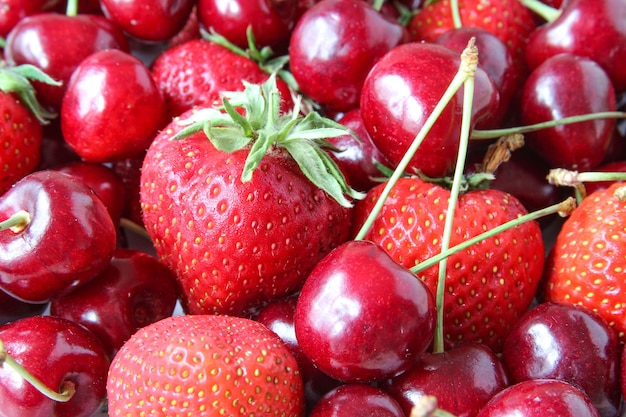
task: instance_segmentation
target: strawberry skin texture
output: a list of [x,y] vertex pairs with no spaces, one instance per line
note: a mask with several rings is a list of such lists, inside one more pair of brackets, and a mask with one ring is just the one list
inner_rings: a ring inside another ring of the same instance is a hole
[[[509,48],[518,64],[523,61],[524,51],[527,38],[536,26],[532,13],[517,0],[459,0],[459,12],[463,26],[482,28],[494,34]],[[411,20],[408,27],[410,34],[414,40],[424,40],[429,42],[433,41],[446,31],[454,27],[451,9],[450,0],[438,0],[424,6]]]
[[[544,246],[539,225],[535,222],[529,222],[478,243],[448,258],[444,302],[444,339],[446,350],[470,341],[484,343],[496,352],[501,351],[502,344],[514,324],[532,303],[540,280],[544,262]],[[394,187],[381,212],[365,238],[378,244],[401,265],[410,268],[440,252],[449,195],[449,191],[416,178],[402,178]],[[512,195],[496,190],[471,191],[459,196],[450,247],[526,213],[524,207]],[[371,189],[367,197],[356,205],[354,216],[354,227],[360,227],[382,191],[384,184]],[[433,266],[418,274],[435,295],[436,293],[439,266]]]
[[626,265],[626,201],[621,201],[614,196],[614,191],[625,184],[617,183],[606,189],[597,191],[587,196],[564,223],[557,237],[555,244],[548,257],[542,287],[542,300],[582,305],[598,313],[615,331],[622,345],[626,342],[626,281],[625,277]]
[[40,123],[21,102],[11,94],[0,92],[0,194],[4,194],[15,182],[35,170],[40,160],[40,149],[42,141],[42,127]]
[[287,417],[304,416],[304,399],[302,379],[295,359],[280,339],[262,324],[248,319],[225,316],[201,315],[169,317],[142,329],[127,341],[111,363],[107,384],[110,416],[130,417],[151,416],[187,416],[191,417],[280,415]]
[[176,274],[182,288],[184,308],[191,314],[220,313],[244,316],[271,300],[298,291],[313,267],[322,257],[349,237],[351,210],[343,207],[307,179],[290,156],[281,150],[269,151],[248,183],[241,182],[241,175],[248,150],[244,149],[230,154],[216,150],[203,132],[175,141],[169,140],[180,128],[176,118],[155,140],[149,149],[142,168],[140,196],[144,223],[159,256]]
[[[152,65],[152,71],[154,79],[164,95],[171,117],[175,117],[196,106],[201,107],[221,105],[221,91],[240,91],[244,89],[243,80],[256,85],[267,80],[269,76],[253,61],[239,55],[216,43],[202,39],[194,39],[167,49],[156,58]],[[289,88],[282,80],[277,80],[277,84],[282,96],[284,109],[290,109],[294,106]]]

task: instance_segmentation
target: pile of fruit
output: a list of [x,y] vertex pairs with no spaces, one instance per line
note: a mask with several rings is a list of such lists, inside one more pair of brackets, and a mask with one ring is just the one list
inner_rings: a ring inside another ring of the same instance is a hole
[[280,416],[483,417],[618,417],[626,415],[626,185],[626,14],[626,0],[170,0],[5,0],[0,8],[0,35],[3,39],[0,90],[0,417]]

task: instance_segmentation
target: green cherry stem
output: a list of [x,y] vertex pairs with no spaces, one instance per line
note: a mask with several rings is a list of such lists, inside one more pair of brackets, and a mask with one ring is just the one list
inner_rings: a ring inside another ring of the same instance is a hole
[[[473,37],[461,56],[461,65],[460,70],[467,74],[464,84],[463,110],[459,148],[447,210],[442,239],[441,253],[449,249],[453,226],[454,215],[462,182],[469,141],[470,132],[475,80],[475,75],[478,63],[478,51],[474,44]],[[433,353],[440,353],[444,352],[444,339],[443,335],[445,282],[447,271],[447,257],[440,260],[436,296],[436,303],[437,317],[433,347]]]
[[469,76],[466,70],[463,69],[464,65],[462,62],[459,70],[456,74],[436,106],[426,120],[394,171],[387,181],[378,199],[361,228],[355,237],[355,240],[362,240],[371,228],[375,220],[378,216],[388,197],[396,183],[404,174],[406,168],[427,135],[445,108]]
[[386,0],[374,0],[372,4],[372,8],[377,11],[380,12],[385,1]]
[[20,233],[30,224],[31,220],[31,214],[24,210],[20,210],[4,221],[0,222],[0,231],[4,230],[9,229],[15,233]]
[[78,13],[78,0],[68,0],[67,2],[66,11],[66,15],[72,17],[77,15]]
[[463,27],[463,26],[460,14],[458,0],[451,0],[450,2],[450,6],[454,28],[459,28]]
[[45,385],[37,378],[21,365],[14,360],[7,352],[2,340],[0,338],[0,367],[7,366],[13,370],[45,396],[57,402],[67,402],[72,398],[75,392],[75,384],[70,381],[64,381],[61,385],[60,392],[56,392]]
[[557,168],[549,171],[547,179],[550,184],[558,186],[565,186],[574,188],[577,202],[580,203],[585,198],[587,194],[584,183],[587,182],[612,181],[622,181],[626,180],[626,172],[578,172],[573,170],[569,170],[561,168]]
[[442,409],[438,408],[438,403],[437,398],[431,395],[424,395],[418,400],[417,404],[413,406],[408,417],[455,417],[454,415]]
[[573,197],[569,197],[561,202],[533,212],[520,216],[501,225],[482,233],[428,259],[418,264],[410,269],[413,273],[418,274],[428,268],[433,266],[443,259],[459,252],[471,246],[495,235],[518,226],[524,223],[557,213],[562,217],[568,217],[577,205]]
[[473,130],[471,137],[472,140],[491,139],[498,138],[502,136],[519,133],[521,134],[558,126],[594,120],[615,118],[616,119],[626,118],[626,112],[597,112],[563,118],[535,124],[502,129],[482,130]]
[[129,230],[137,234],[147,238],[150,238],[150,236],[147,232],[145,228],[139,224],[127,218],[124,217],[120,219],[120,226],[124,229]]
[[517,0],[527,8],[540,16],[547,22],[551,22],[557,19],[563,11],[545,4],[538,0]]

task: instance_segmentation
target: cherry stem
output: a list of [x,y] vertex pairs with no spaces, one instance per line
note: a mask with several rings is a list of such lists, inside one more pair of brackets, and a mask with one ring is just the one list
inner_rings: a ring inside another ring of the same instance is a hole
[[544,19],[547,22],[551,22],[555,20],[562,14],[562,10],[552,7],[538,0],[519,0],[525,7],[534,12]]
[[53,391],[12,358],[7,352],[2,340],[0,338],[0,367],[8,366],[45,396],[57,402],[68,402],[73,396],[75,392],[75,384],[70,381],[62,381],[60,392]]
[[76,16],[78,13],[78,0],[68,0],[66,8],[66,15],[72,17]]
[[143,236],[147,238],[151,238],[150,237],[145,228],[139,224],[127,218],[124,217],[120,219],[120,226],[124,229],[129,230],[139,235]]
[[454,415],[442,409],[438,408],[438,403],[437,398],[431,395],[423,395],[418,401],[412,408],[408,417],[455,417]]
[[547,176],[547,179],[550,184],[558,186],[566,186],[574,188],[577,201],[579,204],[587,195],[586,189],[584,183],[587,182],[612,181],[622,181],[626,180],[626,172],[581,172],[559,168],[550,170]]
[[481,130],[473,130],[471,137],[472,140],[492,139],[507,135],[518,133],[522,134],[563,125],[578,123],[587,121],[603,119],[615,119],[626,118],[626,112],[597,112],[563,118],[530,125],[507,128],[503,129]]
[[404,174],[406,168],[415,154],[417,150],[445,108],[469,76],[466,70],[462,69],[465,65],[462,63],[460,68],[432,112],[429,116],[400,161],[392,174],[387,181],[379,197],[364,223],[355,237],[355,240],[362,240],[371,228],[379,214],[393,188],[397,182]]
[[380,12],[385,1],[386,0],[374,0],[372,4],[372,8],[377,11]]
[[[453,180],[449,198],[442,240],[441,252],[445,252],[449,248],[453,227],[454,214],[457,204],[463,178],[465,164],[469,142],[473,101],[474,96],[475,74],[478,63],[478,51],[474,43],[476,39],[472,38],[461,56],[461,64],[460,71],[464,71],[467,75],[464,84],[463,109],[459,148]],[[436,303],[437,317],[433,347],[433,353],[440,353],[444,351],[444,333],[443,328],[444,312],[445,281],[447,273],[447,257],[440,260],[436,296]]]
[[426,269],[435,265],[442,259],[457,253],[469,247],[474,244],[478,243],[495,235],[520,225],[524,223],[557,213],[562,217],[568,217],[577,205],[573,197],[568,197],[567,199],[559,203],[547,207],[518,217],[502,224],[454,246],[445,251],[426,260],[418,264],[410,269],[413,273],[418,274]]
[[31,218],[30,213],[24,210],[20,210],[4,221],[0,222],[0,231],[8,229],[12,230],[15,233],[19,233],[23,231],[31,222]]
[[462,28],[463,26],[461,19],[459,8],[458,0],[450,0],[450,6],[454,28]]

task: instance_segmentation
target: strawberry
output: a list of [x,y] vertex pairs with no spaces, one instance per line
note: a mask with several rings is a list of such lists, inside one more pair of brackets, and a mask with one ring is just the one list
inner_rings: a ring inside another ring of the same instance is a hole
[[[523,60],[526,40],[537,25],[532,14],[519,0],[458,0],[461,23],[465,26],[482,28],[494,34],[510,49],[515,61],[520,65]],[[431,0],[413,16],[408,26],[409,32],[414,40],[424,40],[429,42],[433,41],[446,31],[455,27],[452,16],[450,0]]]
[[4,194],[15,182],[35,170],[40,162],[43,131],[42,124],[54,116],[41,107],[36,99],[34,89],[29,81],[35,79],[54,85],[53,81],[39,70],[29,65],[0,68],[0,132],[0,183],[0,194]]
[[150,415],[171,416],[232,416],[275,415],[294,417],[304,416],[304,398],[302,380],[295,358],[277,335],[259,322],[230,316],[198,315],[169,317],[141,329],[124,344],[111,364],[107,384],[109,416],[137,417]]
[[[245,52],[237,53],[230,49],[215,42],[204,39],[193,39],[167,49],[156,58],[152,65],[153,77],[163,93],[169,109],[170,116],[174,117],[179,115],[195,106],[212,106],[221,104],[221,91],[240,91],[244,89],[243,81],[251,83],[260,83],[266,81],[269,76],[257,63],[245,55]],[[293,105],[289,88],[286,83],[281,80],[277,80],[284,102],[284,109],[290,109]]]
[[626,269],[626,247],[624,243],[626,236],[626,201],[617,194],[618,190],[624,191],[622,183],[616,183],[608,188],[596,191],[586,197],[563,224],[558,234],[554,245],[547,259],[541,291],[541,296],[544,300],[582,305],[596,312],[605,319],[616,332],[621,342],[626,342],[626,281],[623,274]]
[[[511,327],[532,302],[540,279],[544,260],[544,246],[539,225],[535,222],[528,222],[487,239],[448,258],[444,305],[444,333],[446,349],[471,341],[482,342],[498,353]],[[447,207],[450,191],[417,178],[400,178],[393,188],[382,209],[364,238],[374,241],[401,265],[410,268],[440,252]],[[526,213],[524,208],[515,197],[497,190],[476,190],[460,195],[455,214],[450,246],[455,245]],[[354,228],[360,228],[382,192],[384,183],[370,190],[366,198],[357,203],[354,214]],[[417,275],[436,293],[439,267],[433,265]]]
[[[242,106],[235,110],[224,100],[228,114],[211,107],[185,113],[165,128],[148,149],[141,172],[140,195],[144,224],[159,256],[175,273],[182,287],[184,308],[191,313],[225,313],[235,315],[247,315],[270,300],[297,291],[312,268],[329,251],[347,239],[350,229],[350,197],[359,197],[358,193],[348,187],[336,164],[316,143],[324,144],[326,137],[346,134],[345,128],[314,113],[302,117],[296,108],[292,114],[279,114],[279,95],[273,75],[264,85],[248,84],[244,92],[227,94],[232,102]],[[246,114],[246,119],[239,114],[238,110]]]

